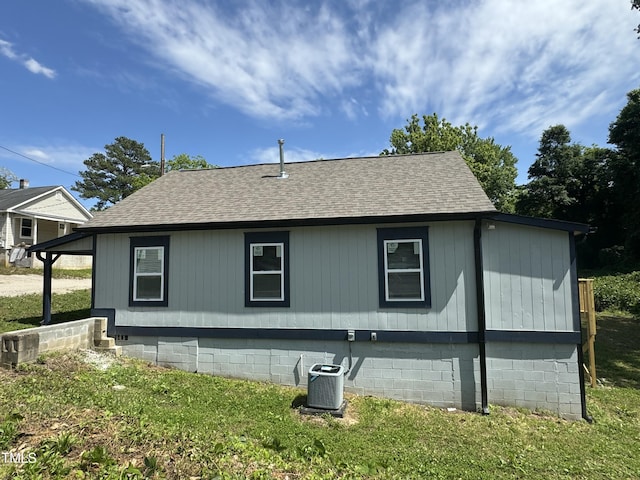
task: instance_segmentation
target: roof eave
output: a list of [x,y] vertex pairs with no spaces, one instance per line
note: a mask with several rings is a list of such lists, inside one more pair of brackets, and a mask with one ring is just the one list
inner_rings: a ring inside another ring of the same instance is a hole
[[474,220],[480,218],[485,218],[497,214],[495,210],[470,212],[393,215],[346,217],[308,218],[292,219],[256,220],[221,222],[211,222],[172,224],[132,225],[98,226],[85,225],[75,228],[76,232],[97,233],[122,233],[202,230],[245,229],[254,228],[276,228],[313,226],[354,225],[392,223],[406,223],[461,220]]
[[590,225],[581,223],[561,220],[526,216],[513,214],[499,213],[488,217],[488,219],[510,223],[535,227],[552,229],[572,232],[576,235],[589,233],[591,229]]
[[33,245],[27,248],[28,253],[41,252],[60,253],[82,255],[90,255],[94,252],[91,250],[80,250],[74,251],[56,250],[58,247],[92,236],[92,234],[85,232],[74,232],[67,235]]

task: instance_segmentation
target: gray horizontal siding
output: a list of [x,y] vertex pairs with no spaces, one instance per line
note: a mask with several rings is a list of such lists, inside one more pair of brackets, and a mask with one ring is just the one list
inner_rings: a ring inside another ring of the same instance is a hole
[[115,308],[117,325],[255,328],[292,328],[445,331],[477,330],[476,321],[472,222],[443,222],[429,224],[429,254],[431,273],[432,308],[428,309],[379,309],[376,231],[375,225],[290,228],[290,256],[291,306],[287,308],[260,308],[244,306],[244,232],[235,230],[171,232],[169,276],[169,304],[167,308],[129,307],[129,234],[98,234],[96,254],[96,308]]
[[93,248],[93,237],[89,236],[55,247],[56,252],[70,252],[83,251],[90,252]]
[[483,227],[483,260],[485,280],[485,293],[487,328],[491,330],[573,331],[569,238],[567,232],[495,222],[495,229],[489,230],[486,223]]

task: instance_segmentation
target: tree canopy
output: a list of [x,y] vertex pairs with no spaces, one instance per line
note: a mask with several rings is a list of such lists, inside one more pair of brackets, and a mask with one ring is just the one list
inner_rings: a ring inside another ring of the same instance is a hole
[[0,167],[0,189],[6,189],[10,187],[13,182],[18,180],[17,176],[12,172],[8,169],[4,167]]
[[200,155],[192,156],[184,153],[173,156],[175,157],[167,161],[167,165],[166,167],[167,171],[176,170],[199,169],[205,169],[216,168],[216,166],[208,163],[205,158]]
[[593,267],[597,266],[597,255],[601,250],[613,247],[622,241],[623,235],[619,225],[620,212],[618,203],[611,201],[610,164],[616,153],[610,149],[595,146],[585,147],[577,143],[572,143],[569,130],[562,124],[548,127],[541,135],[536,159],[529,169],[529,183],[522,188],[516,207],[518,214],[585,223],[595,227],[596,231],[588,236],[581,244],[581,265]]
[[572,142],[568,129],[563,125],[551,126],[542,133],[536,158],[529,170],[529,183],[523,187],[517,205],[517,212],[521,214],[586,223],[597,229],[578,244],[582,266],[600,267],[618,262],[634,265],[640,263],[640,210],[637,206],[640,195],[640,88],[627,93],[628,101],[609,128],[609,143],[615,145],[615,149],[603,148],[596,146],[586,147]]
[[[583,161],[584,148],[578,144],[572,144],[570,133],[564,125],[556,125],[549,128],[542,133],[536,159],[529,169],[528,174],[529,181],[516,204],[518,212],[526,215],[579,221],[574,214],[580,214],[582,207],[579,202],[584,186],[580,180],[585,175]],[[573,211],[578,207],[578,212]]]
[[615,121],[611,123],[609,130],[609,142],[617,147],[617,155],[613,158],[610,166],[611,176],[611,184],[615,193],[615,201],[621,205],[623,226],[627,231],[625,248],[629,256],[636,260],[640,260],[640,208],[638,208],[638,198],[640,198],[640,88],[627,93],[628,102],[621,110]]
[[151,155],[143,144],[125,137],[117,137],[112,144],[105,145],[105,153],[95,153],[83,163],[88,169],[79,173],[82,178],[81,182],[77,180],[71,189],[78,192],[82,198],[98,200],[94,208],[98,210],[102,210],[116,203],[152,181],[160,175],[159,163],[152,160]]
[[458,150],[461,154],[485,191],[498,210],[508,212],[514,212],[517,189],[515,183],[517,172],[515,165],[517,160],[509,148],[497,144],[492,137],[482,138],[478,135],[478,127],[467,124],[456,127],[444,119],[440,119],[435,113],[431,115],[423,115],[421,125],[419,116],[414,114],[403,129],[393,129],[390,138],[391,148],[383,151],[381,155],[403,154]]

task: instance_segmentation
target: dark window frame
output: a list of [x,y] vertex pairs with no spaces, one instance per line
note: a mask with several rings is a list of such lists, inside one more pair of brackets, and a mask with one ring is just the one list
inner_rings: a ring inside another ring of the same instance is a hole
[[[148,236],[146,237],[130,237],[130,263],[129,286],[129,306],[160,307],[168,307],[169,277],[169,260],[170,236]],[[135,254],[136,248],[144,248],[163,247],[163,266],[162,277],[163,283],[161,300],[134,300],[135,276]]]
[[[289,231],[280,231],[276,232],[245,232],[245,269],[244,273],[245,279],[245,307],[290,307],[290,268],[289,245]],[[253,273],[251,270],[251,258],[253,245],[270,244],[282,244],[283,248],[283,264],[282,273],[283,277],[282,281],[283,285],[283,299],[270,300],[264,299],[252,300],[251,281]]]
[[[33,238],[34,225],[34,221],[33,218],[21,217],[20,218],[19,226],[20,232],[20,238],[31,239]],[[29,234],[27,235],[24,234],[25,229],[28,229]],[[25,222],[29,221],[30,225],[26,226]]]
[[[431,302],[428,231],[428,226],[422,227],[411,227],[377,228],[378,267],[379,305],[380,308],[431,308]],[[387,273],[385,270],[385,241],[397,241],[407,240],[421,240],[422,278],[423,282],[422,286],[424,294],[424,300],[388,300],[386,293]]]

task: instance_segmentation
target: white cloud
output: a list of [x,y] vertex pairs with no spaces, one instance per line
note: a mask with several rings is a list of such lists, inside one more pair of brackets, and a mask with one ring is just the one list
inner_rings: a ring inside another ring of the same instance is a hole
[[29,58],[23,62],[24,66],[30,71],[35,74],[41,74],[49,78],[53,78],[57,75],[55,71],[42,65],[38,62],[32,58]]
[[[317,152],[295,147],[287,148],[285,143],[284,150],[284,160],[286,163],[301,162],[321,159],[332,158]],[[268,147],[260,149],[254,149],[249,154],[249,163],[277,163],[280,161],[279,150],[279,146],[274,147]]]
[[[383,146],[375,151],[362,151],[346,153],[326,152],[321,152],[295,147],[287,148],[286,143],[284,146],[284,159],[286,163],[301,162],[317,160],[328,160],[333,159],[377,156],[384,148]],[[256,149],[252,150],[248,156],[247,164],[262,163],[279,163],[279,146]]]
[[51,79],[55,78],[56,72],[52,69],[46,67],[34,59],[26,55],[22,54],[16,53],[11,43],[0,39],[0,54],[10,59],[21,63],[26,69],[35,74],[40,74]]
[[[551,124],[564,123],[570,126],[582,122],[594,112],[613,116],[620,103],[619,93],[638,86],[640,51],[633,30],[638,22],[626,3],[607,0],[539,0],[535,2],[515,2],[507,0],[470,0],[462,2],[402,1],[392,5],[370,0],[353,0],[324,4],[301,2],[228,2],[224,10],[215,2],[183,2],[163,0],[84,0],[101,9],[144,48],[148,49],[159,64],[203,87],[217,99],[253,117],[272,120],[300,120],[338,111],[353,121],[363,117],[373,108],[384,118],[407,118],[413,113],[438,113],[456,124],[467,122],[507,132],[539,132]],[[0,43],[0,52],[9,47]]]
[[2,40],[0,40],[0,54],[10,59],[15,59],[18,57],[17,56],[13,50],[12,45],[12,44],[6,41]]
[[49,162],[51,159],[50,155],[38,148],[26,148],[28,149],[24,149],[24,155],[28,157],[33,158],[37,160],[45,162]]
[[79,171],[85,169],[83,162],[96,152],[104,151],[100,148],[93,148],[74,144],[66,145],[56,144],[58,145],[24,145],[11,148],[14,151],[24,156],[18,156],[5,152],[2,153],[3,156],[9,156],[14,159],[26,162],[32,161],[64,170],[75,174]]
[[384,95],[380,107],[381,115],[406,117],[413,113],[423,113],[429,107],[455,123],[469,122],[481,125],[489,123],[504,131],[539,132],[551,124],[564,122],[569,125],[581,122],[595,111],[604,110],[613,115],[613,92],[634,88],[639,77],[636,66],[640,60],[640,49],[630,38],[635,21],[624,2],[567,0],[560,3],[552,0],[516,3],[503,0],[479,0],[452,7],[431,9],[425,4],[410,7],[383,28],[376,39],[371,67]]
[[358,100],[353,97],[349,97],[351,98],[341,100],[341,109],[346,116],[351,120],[355,120],[361,117],[366,117],[369,115],[366,107],[361,104]]
[[152,51],[154,55],[189,79],[210,89],[216,98],[252,116],[277,119],[290,118],[296,119],[319,114],[322,110],[320,98],[339,95],[342,90],[358,81],[356,73],[358,63],[352,56],[349,38],[343,20],[327,7],[254,3],[230,7],[231,11],[222,12],[213,4],[166,2],[155,0],[132,2],[125,0],[88,0],[106,12],[128,32],[130,36]]

